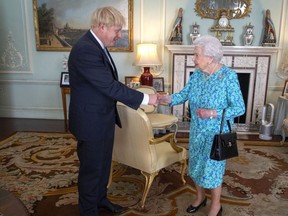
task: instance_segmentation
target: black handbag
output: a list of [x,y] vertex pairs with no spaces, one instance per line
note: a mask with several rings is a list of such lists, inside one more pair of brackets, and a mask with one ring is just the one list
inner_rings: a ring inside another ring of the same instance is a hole
[[225,108],[223,111],[220,129],[220,133],[215,135],[213,141],[212,147],[210,155],[210,159],[216,160],[219,161],[224,160],[238,156],[237,140],[237,136],[236,132],[232,132],[231,130],[231,126],[229,120],[227,120],[227,122],[230,132],[228,133],[222,133],[223,126],[224,122],[224,120]]

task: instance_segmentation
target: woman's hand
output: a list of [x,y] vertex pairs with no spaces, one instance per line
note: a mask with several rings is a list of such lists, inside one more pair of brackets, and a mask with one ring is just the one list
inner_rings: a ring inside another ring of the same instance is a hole
[[204,119],[205,118],[209,118],[211,119],[216,117],[216,110],[212,109],[206,109],[198,108],[196,111],[196,115],[199,117]]
[[160,104],[170,104],[171,102],[171,97],[168,95],[163,95],[159,94],[158,96],[158,100]]

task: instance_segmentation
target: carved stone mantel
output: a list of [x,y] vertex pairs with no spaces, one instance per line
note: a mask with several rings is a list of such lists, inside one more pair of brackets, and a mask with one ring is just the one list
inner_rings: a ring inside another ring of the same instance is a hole
[[[278,52],[280,48],[276,47],[271,47],[253,46],[223,46],[224,55],[225,54],[229,53],[230,54],[242,54],[247,53],[245,54],[272,55]],[[174,53],[194,53],[194,46],[192,45],[165,45],[168,50],[171,51],[172,55]]]
[[[255,118],[255,114],[261,110],[266,101],[266,96],[268,80],[270,68],[270,64],[272,56],[276,55],[280,48],[276,47],[243,46],[242,46],[223,46],[224,55],[221,61],[224,64],[233,69],[239,74],[243,73],[250,74],[249,83],[249,90],[247,96],[245,123],[255,123],[258,119]],[[195,70],[195,65],[193,60],[194,50],[194,45],[166,45],[166,48],[172,53],[172,93],[179,92],[184,86],[188,80],[191,71]],[[177,116],[180,121],[182,121],[185,114],[186,114],[187,104],[173,107],[173,114]]]

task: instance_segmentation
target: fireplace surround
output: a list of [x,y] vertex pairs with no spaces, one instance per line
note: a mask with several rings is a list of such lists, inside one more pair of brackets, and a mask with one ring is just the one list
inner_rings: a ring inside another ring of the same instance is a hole
[[[224,55],[221,62],[236,71],[238,75],[242,92],[244,97],[246,108],[246,114],[236,121],[247,124],[253,123],[254,124],[258,121],[257,117],[261,111],[262,108],[266,101],[267,88],[271,62],[271,58],[277,54],[279,48],[275,47],[242,46],[223,46]],[[193,61],[194,49],[194,45],[166,45],[166,48],[171,52],[172,67],[172,84],[171,82],[172,93],[179,92],[184,86],[188,80],[191,72],[195,69],[195,65]],[[188,103],[182,105],[174,106],[172,110],[173,115],[177,116],[180,122],[185,121],[185,117],[187,114],[187,109]]]

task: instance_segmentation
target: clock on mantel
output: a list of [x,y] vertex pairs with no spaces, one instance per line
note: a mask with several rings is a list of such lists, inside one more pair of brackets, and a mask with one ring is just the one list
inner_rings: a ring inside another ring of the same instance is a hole
[[218,38],[224,47],[225,46],[234,46],[233,37],[234,29],[230,24],[230,22],[227,16],[227,12],[226,11],[222,11],[221,14],[216,23],[214,26],[210,28],[210,32],[215,34],[214,36]]

